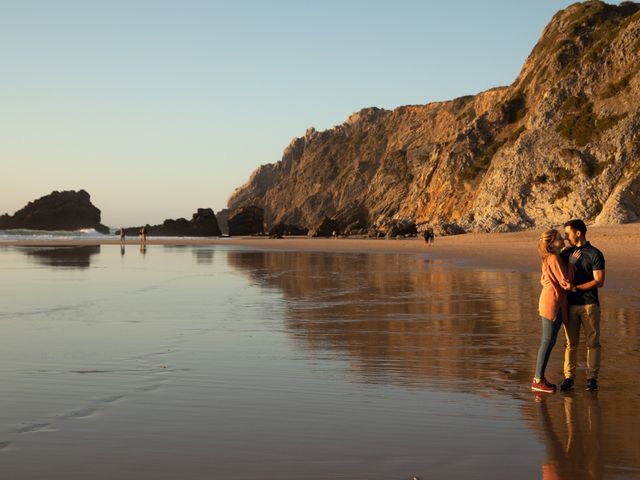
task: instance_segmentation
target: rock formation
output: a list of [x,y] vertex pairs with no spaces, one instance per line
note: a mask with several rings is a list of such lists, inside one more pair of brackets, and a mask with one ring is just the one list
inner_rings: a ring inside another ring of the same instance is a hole
[[109,228],[101,224],[101,211],[91,203],[89,194],[84,190],[72,191],[55,191],[29,203],[11,216],[6,214],[0,216],[0,229],[23,229],[57,231],[73,231],[83,229],[94,229],[101,233],[109,234]]
[[321,133],[312,128],[289,144],[279,162],[260,166],[245,185],[236,189],[227,203],[232,214],[251,204],[264,208],[267,227],[281,222],[310,227],[351,210],[364,219],[351,231],[381,223],[381,219],[411,219],[418,224],[429,222],[438,235],[469,231],[507,231],[556,225],[574,216],[600,224],[640,221],[640,5],[626,1],[617,6],[591,1],[572,5],[553,16],[513,84],[445,102],[400,107],[390,111],[368,107],[350,116],[344,123]]
[[324,217],[320,224],[311,229],[308,233],[309,236],[316,237],[328,237],[337,235],[341,233],[340,226],[336,220],[328,217]]
[[224,234],[228,234],[228,225],[227,223],[230,210],[226,208],[221,210],[216,213],[216,218],[220,229],[223,235]]
[[261,234],[264,233],[264,210],[259,207],[251,205],[252,206],[245,206],[237,210],[234,214],[229,216],[227,220],[229,235],[235,236]]
[[286,224],[281,222],[273,226],[268,232],[269,236],[275,237],[292,236],[302,236],[307,235],[308,229],[300,227],[296,225],[292,225]]
[[[167,219],[160,225],[146,225],[147,236],[181,236],[196,237],[221,236],[216,217],[212,209],[208,208],[199,208],[190,221],[184,218],[172,219]],[[126,236],[138,236],[141,226],[137,227],[129,227],[124,229]],[[120,234],[119,229],[115,234]]]

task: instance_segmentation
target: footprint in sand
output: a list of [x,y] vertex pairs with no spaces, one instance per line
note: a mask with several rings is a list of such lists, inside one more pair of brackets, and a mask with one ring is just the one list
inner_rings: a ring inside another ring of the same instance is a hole
[[124,395],[111,395],[113,396],[109,396],[98,399],[99,402],[104,403],[113,403],[118,401],[124,398],[126,396]]
[[92,417],[99,409],[97,408],[90,407],[70,412],[64,415],[64,418],[81,419]]
[[155,391],[161,388],[162,386],[162,384],[152,384],[148,385],[144,385],[137,388],[138,391],[143,391],[148,392]]
[[19,434],[29,433],[44,432],[50,432],[58,430],[50,424],[44,423],[37,423],[33,424],[18,429]]

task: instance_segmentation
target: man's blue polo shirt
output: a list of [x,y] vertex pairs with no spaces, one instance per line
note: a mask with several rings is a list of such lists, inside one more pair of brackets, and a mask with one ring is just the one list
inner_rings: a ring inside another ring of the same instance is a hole
[[[578,285],[583,284],[594,280],[593,270],[605,270],[605,261],[603,253],[588,242],[580,247],[570,247],[562,251],[561,255],[563,260],[567,263],[570,255],[577,250],[581,250],[581,256],[576,264],[575,278],[573,284]],[[598,292],[598,288],[587,290],[580,290],[576,292],[568,292],[568,301],[569,305],[584,305],[595,304],[599,305]]]

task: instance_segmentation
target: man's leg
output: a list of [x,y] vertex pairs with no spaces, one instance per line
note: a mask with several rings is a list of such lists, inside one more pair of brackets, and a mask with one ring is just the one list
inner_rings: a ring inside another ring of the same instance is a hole
[[600,340],[600,308],[597,304],[585,305],[585,314],[582,319],[583,328],[584,328],[587,351],[587,379],[597,379],[600,368],[601,351]]
[[577,352],[579,341],[581,318],[584,307],[579,305],[575,306],[570,304],[569,309],[569,316],[568,323],[564,325],[564,329],[566,340],[564,363],[564,377],[574,379],[577,362]]

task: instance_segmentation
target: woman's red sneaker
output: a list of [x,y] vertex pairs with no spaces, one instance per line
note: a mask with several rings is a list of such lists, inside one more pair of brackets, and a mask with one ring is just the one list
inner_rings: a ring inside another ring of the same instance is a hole
[[546,383],[545,379],[541,379],[539,382],[533,381],[531,387],[532,390],[547,393],[553,393],[556,391],[555,386],[550,384]]

